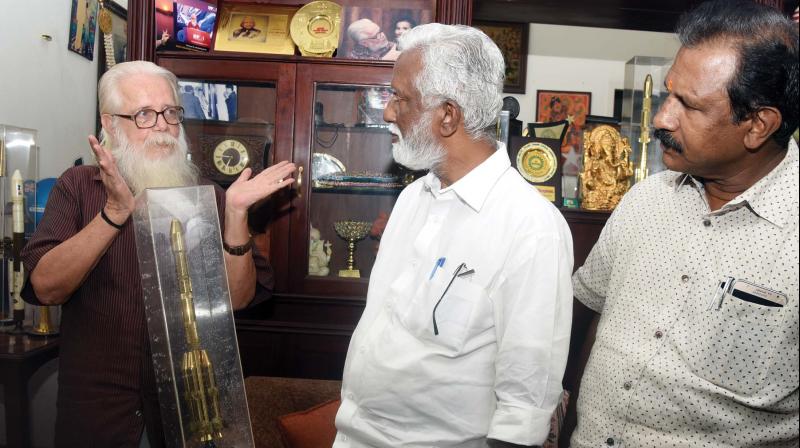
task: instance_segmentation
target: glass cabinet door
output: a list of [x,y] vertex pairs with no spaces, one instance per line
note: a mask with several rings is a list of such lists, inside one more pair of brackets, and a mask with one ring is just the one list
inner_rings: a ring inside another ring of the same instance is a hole
[[309,221],[310,229],[309,275],[351,279],[368,278],[375,256],[382,227],[403,185],[403,174],[393,161],[391,151],[391,135],[382,117],[384,107],[390,96],[390,89],[382,86],[329,84],[318,83],[315,90],[315,108],[311,165],[310,169],[311,191]]
[[276,90],[274,83],[250,83],[188,79],[179,79],[179,87],[185,114],[184,127],[191,150],[192,159],[199,168],[203,176],[218,183],[224,187],[235,181],[244,169],[249,167],[256,174],[270,165],[272,145],[274,141]]
[[[388,125],[383,119],[383,111],[391,96],[387,75],[383,84],[367,82],[314,81],[306,99],[313,105],[308,140],[307,179],[309,186],[303,190],[308,197],[301,199],[305,208],[304,219],[292,223],[292,233],[305,235],[307,263],[294,262],[293,270],[307,268],[302,273],[302,292],[325,293],[340,295],[365,296],[369,276],[375,260],[381,235],[398,195],[408,181],[407,172],[394,162],[392,156],[392,140]],[[295,225],[301,226],[302,232],[295,232]]]

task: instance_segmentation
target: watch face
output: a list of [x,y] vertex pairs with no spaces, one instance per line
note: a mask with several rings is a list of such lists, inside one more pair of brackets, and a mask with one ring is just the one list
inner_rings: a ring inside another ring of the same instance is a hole
[[226,139],[215,146],[213,153],[213,161],[214,165],[219,172],[228,176],[237,175],[243,171],[249,165],[249,155],[247,149],[243,143],[237,140],[231,139]]

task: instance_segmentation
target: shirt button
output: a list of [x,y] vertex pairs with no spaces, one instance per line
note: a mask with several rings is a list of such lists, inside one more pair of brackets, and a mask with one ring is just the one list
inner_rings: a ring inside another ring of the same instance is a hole
[[659,339],[662,338],[663,334],[662,331],[658,330],[655,333],[655,338]]
[[136,410],[135,413],[136,417],[141,417],[142,415],[142,411],[140,410]]
[[615,443],[614,439],[613,438],[609,438],[606,440],[606,444],[609,446],[613,446]]
[[347,398],[352,401],[355,399],[354,394],[350,393],[348,395],[347,393]]
[[627,381],[623,384],[623,388],[626,390],[630,390],[632,386],[632,383],[629,381]]
[[705,227],[710,227],[712,223],[711,222],[709,219],[704,219],[703,222],[702,222]]
[[347,441],[348,439],[349,438],[345,435],[341,435],[340,438],[341,441]]
[[689,281],[690,277],[687,275],[685,274],[681,276],[681,281],[685,283],[686,283]]

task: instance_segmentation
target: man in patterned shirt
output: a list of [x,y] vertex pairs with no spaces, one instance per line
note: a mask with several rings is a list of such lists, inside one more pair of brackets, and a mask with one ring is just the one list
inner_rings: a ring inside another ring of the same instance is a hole
[[[683,44],[664,82],[669,93],[654,120],[667,171],[652,176],[628,192],[609,220],[584,266],[573,277],[577,316],[591,314],[598,318],[592,351],[582,379],[577,409],[577,427],[571,439],[572,447],[765,446],[798,446],[798,147],[790,136],[798,124],[798,27],[777,11],[748,0],[706,2],[681,18],[677,32]],[[576,330],[586,326],[588,319],[577,319]]]

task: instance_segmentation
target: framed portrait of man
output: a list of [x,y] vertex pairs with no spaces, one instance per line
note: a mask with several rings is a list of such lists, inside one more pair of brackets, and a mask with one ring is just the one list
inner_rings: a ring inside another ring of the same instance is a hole
[[213,46],[215,51],[229,51],[294,55],[296,47],[290,36],[290,24],[293,17],[298,8],[293,6],[232,4],[225,3],[221,7],[218,27]]

